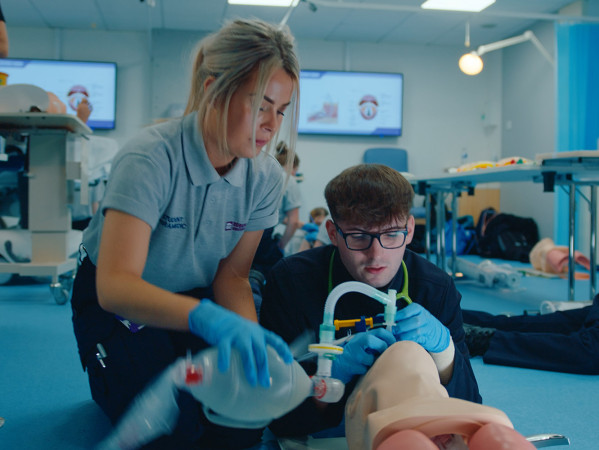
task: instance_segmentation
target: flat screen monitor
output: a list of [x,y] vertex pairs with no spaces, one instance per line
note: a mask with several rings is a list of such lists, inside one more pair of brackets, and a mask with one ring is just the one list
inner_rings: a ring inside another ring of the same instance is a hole
[[83,97],[87,96],[92,109],[87,125],[93,129],[115,129],[116,101],[116,63],[110,62],[95,62],[33,59],[11,59],[0,59],[0,71],[8,74],[7,84],[16,84],[21,83],[32,84],[54,93],[66,106],[68,114],[76,114],[76,108]]
[[381,136],[402,136],[402,116],[403,74],[397,73],[352,72],[336,71],[302,70],[300,76],[300,106],[298,132],[305,134],[366,135]]

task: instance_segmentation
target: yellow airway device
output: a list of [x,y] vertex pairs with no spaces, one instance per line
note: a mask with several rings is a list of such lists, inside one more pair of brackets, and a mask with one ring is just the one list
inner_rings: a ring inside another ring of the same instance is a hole
[[334,320],[335,329],[337,332],[340,328],[355,327],[357,323],[362,322],[366,326],[373,327],[373,317],[366,318],[362,318],[358,319],[338,320]]

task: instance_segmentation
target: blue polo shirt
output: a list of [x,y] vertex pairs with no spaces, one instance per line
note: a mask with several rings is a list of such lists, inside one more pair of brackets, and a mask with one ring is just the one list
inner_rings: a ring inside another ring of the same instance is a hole
[[198,125],[197,114],[193,114],[143,129],[136,138],[126,144],[114,159],[110,176],[101,206],[83,236],[83,243],[92,262],[96,264],[105,210],[115,209],[137,217],[147,223],[152,229],[148,255],[143,274],[144,280],[173,292],[211,285],[220,261],[229,255],[245,231],[261,230],[276,225],[278,217],[277,210],[281,196],[282,184],[280,165],[273,156],[263,153],[253,159],[240,158],[226,175],[220,176],[209,162]]

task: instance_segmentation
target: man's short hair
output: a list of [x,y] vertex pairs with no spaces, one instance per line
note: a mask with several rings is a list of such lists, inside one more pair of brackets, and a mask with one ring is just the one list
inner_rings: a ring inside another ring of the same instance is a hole
[[399,172],[385,165],[368,163],[357,165],[346,169],[330,181],[325,188],[325,197],[333,220],[345,221],[364,226],[384,226],[396,220],[403,221],[409,217],[414,195],[413,187]]

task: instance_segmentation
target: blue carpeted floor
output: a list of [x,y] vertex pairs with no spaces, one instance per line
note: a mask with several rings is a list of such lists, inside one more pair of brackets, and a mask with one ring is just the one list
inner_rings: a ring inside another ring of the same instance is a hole
[[71,322],[71,310],[69,305],[56,305],[47,284],[29,284],[0,286],[0,416],[6,420],[0,431],[0,449],[84,449],[93,447],[109,429],[109,424],[101,412],[91,400],[85,374],[79,362]]
[[[71,324],[71,311],[69,305],[56,305],[46,284],[20,278],[10,285],[0,286],[0,416],[6,420],[0,431],[0,449],[25,449],[64,450],[93,448],[109,430],[109,423],[91,400],[86,376],[79,362]],[[545,433],[559,433],[568,436],[572,442],[569,448],[577,450],[594,450],[599,447],[599,432],[594,424],[599,398],[599,378],[592,376],[575,375],[487,365],[479,358],[473,358],[472,362],[479,384],[484,403],[504,410],[512,420],[517,430],[526,435]],[[564,300],[568,297],[566,280],[525,277],[516,290],[492,290],[466,280],[456,282],[463,295],[463,307],[498,313],[520,314],[524,310],[537,310],[542,300]],[[589,281],[577,281],[576,286],[576,300],[589,300]]]
[[[543,433],[556,433],[566,435],[571,442],[569,447],[561,446],[554,448],[570,448],[578,450],[589,450],[599,448],[599,431],[588,418],[595,416],[599,402],[599,377],[593,376],[568,374],[484,364],[481,357],[474,357],[471,362],[477,378],[484,403],[501,409],[507,413],[517,430],[526,436]],[[542,300],[563,301],[568,299],[568,285],[566,280],[558,278],[544,278],[527,276],[522,278],[519,286],[514,289],[490,289],[470,280],[458,280],[456,284],[463,296],[462,307],[466,309],[477,309],[496,314],[505,314],[517,315],[527,311],[538,311]],[[590,300],[590,282],[586,280],[575,281],[575,301]],[[496,260],[498,264],[510,263],[514,268],[531,266],[528,264]],[[482,261],[479,257],[471,256],[465,258],[477,262]]]

